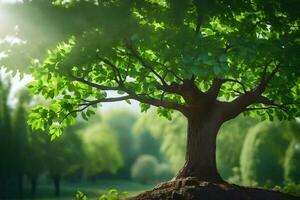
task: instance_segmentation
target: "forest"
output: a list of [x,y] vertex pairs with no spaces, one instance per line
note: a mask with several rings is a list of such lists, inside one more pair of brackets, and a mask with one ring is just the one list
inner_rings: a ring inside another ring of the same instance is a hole
[[88,199],[115,200],[128,198],[136,200],[151,199],[295,199],[300,195],[300,57],[299,22],[300,6],[297,0],[284,1],[278,0],[221,1],[217,0],[142,0],[1,0],[0,5],[0,199],[68,199],[84,200]]

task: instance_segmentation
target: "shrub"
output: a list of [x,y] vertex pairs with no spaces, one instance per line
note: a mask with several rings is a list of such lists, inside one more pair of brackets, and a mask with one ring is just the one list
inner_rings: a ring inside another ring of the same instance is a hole
[[158,161],[157,160],[154,156],[145,154],[145,155],[140,156],[133,165],[131,171],[131,178],[142,183],[150,183],[155,181],[156,179],[156,169],[158,165]]

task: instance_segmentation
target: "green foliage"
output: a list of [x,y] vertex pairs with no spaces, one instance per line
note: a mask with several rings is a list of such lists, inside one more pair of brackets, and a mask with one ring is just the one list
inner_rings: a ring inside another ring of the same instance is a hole
[[[225,82],[217,98],[229,101],[239,96],[243,89],[248,90],[256,87],[264,71],[269,74],[279,63],[281,68],[271,81],[263,95],[279,104],[288,105],[286,112],[282,109],[272,110],[252,110],[250,114],[258,115],[263,119],[273,119],[275,115],[280,119],[291,119],[299,115],[299,99],[296,94],[299,89],[299,55],[299,41],[297,37],[299,30],[298,4],[294,1],[288,3],[278,0],[273,3],[258,1],[245,1],[241,2],[229,1],[187,1],[179,3],[175,1],[107,1],[95,3],[95,1],[71,1],[67,3],[63,1],[55,1],[54,5],[36,0],[26,2],[24,6],[41,8],[46,14],[39,19],[44,19],[46,24],[47,20],[61,16],[55,24],[58,28],[63,27],[65,31],[69,26],[68,39],[64,39],[55,49],[49,51],[46,60],[34,67],[33,76],[38,80],[29,86],[34,94],[41,94],[46,98],[53,99],[51,106],[34,108],[29,123],[35,128],[57,127],[52,129],[53,139],[61,134],[61,129],[74,122],[77,111],[83,111],[82,118],[88,118],[92,111],[87,111],[88,107],[96,106],[95,100],[109,101],[106,91],[110,89],[122,94],[129,94],[128,98],[119,99],[128,101],[134,99],[141,102],[141,111],[147,111],[151,105],[159,105],[158,114],[170,119],[173,106],[159,106],[162,102],[175,103],[181,105],[185,104],[184,98],[176,93],[163,93],[159,85],[163,84],[162,77],[167,84],[176,83],[193,78],[199,89],[206,91],[214,78],[228,78],[243,82],[244,88],[237,82]],[[82,18],[82,24],[69,23],[76,17]],[[87,101],[92,104],[87,107]],[[256,109],[262,105],[255,105]],[[196,35],[195,30],[200,31]]]
[[85,160],[83,166],[84,172],[87,177],[92,177],[102,172],[116,173],[119,168],[123,165],[123,158],[118,145],[116,138],[112,133],[111,129],[108,128],[102,124],[98,125],[94,125],[84,130],[82,134],[83,140],[83,144],[85,156]]
[[244,184],[251,185],[261,185],[278,184],[282,183],[283,179],[283,161],[285,150],[287,146],[287,142],[284,138],[280,130],[280,126],[265,122],[258,125],[251,129],[247,135],[246,139],[245,139],[241,155],[240,161],[242,180]]
[[11,125],[12,127],[12,120],[10,115],[11,109],[8,105],[9,96],[10,88],[10,79],[6,79],[9,81],[4,81],[2,76],[0,76],[0,139],[1,137],[0,144],[0,153],[1,157],[0,162],[0,178],[4,180],[5,180],[13,174],[14,169],[13,165],[15,157],[12,157],[11,154],[13,151],[14,146],[13,143],[13,131]]
[[167,164],[159,164],[156,168],[155,172],[155,176],[156,176],[159,182],[169,181],[170,180],[174,177],[174,173],[172,172],[171,167]]
[[138,124],[141,122],[139,121],[135,124],[134,128],[135,136],[136,137],[135,140],[137,148],[137,153],[141,155],[141,154],[145,154],[152,155],[159,159],[162,157],[160,150],[161,143],[159,139],[155,138],[148,129],[148,128],[143,126],[146,124]]
[[133,130],[132,129],[136,121],[136,115],[133,113],[129,111],[125,110],[116,110],[114,111],[110,111],[109,113],[105,113],[103,116],[103,124],[106,124],[112,131],[111,133],[113,134],[119,146],[119,150],[123,159],[124,163],[123,167],[118,172],[118,176],[121,178],[129,178],[130,176],[130,169],[138,153],[137,146],[138,142],[134,136],[133,134]]
[[87,196],[82,192],[81,191],[77,191],[75,198],[76,196],[76,200],[87,200]]
[[[299,172],[300,164],[300,141],[295,139],[291,141],[286,152],[284,164],[284,177],[286,182],[291,182],[299,184],[300,182],[300,170]],[[300,186],[299,188],[299,193],[300,191]]]
[[227,180],[232,178],[235,176],[234,180],[238,179],[236,171],[237,172],[240,166],[240,156],[243,146],[244,141],[249,129],[259,122],[253,118],[240,116],[239,117],[224,124],[221,129],[217,137],[217,146],[216,157],[218,170],[223,178]]
[[126,192],[119,193],[117,190],[113,189],[111,190],[107,193],[102,195],[97,199],[100,200],[116,200],[125,199],[128,193]]
[[[125,199],[128,193],[127,192],[123,192],[121,193],[114,189],[109,190],[107,193],[101,195],[97,200],[118,200]],[[78,191],[76,195],[76,200],[86,200],[88,199],[86,195],[82,192]]]
[[133,165],[132,167],[131,174],[132,179],[136,180],[142,183],[150,183],[155,181],[156,179],[156,169],[158,165],[158,161],[157,160],[154,156],[148,155],[143,155],[139,157]]
[[150,112],[150,113],[146,115],[142,115],[137,122],[135,126],[135,132],[138,133],[149,132],[156,139],[161,141],[160,149],[161,153],[163,153],[170,164],[170,167],[173,173],[176,173],[182,166],[184,162],[185,149],[186,143],[185,144],[186,138],[186,129],[187,129],[185,120],[183,116],[179,113],[175,113],[173,117],[172,121],[164,120],[158,117],[154,112]]
[[288,183],[290,184],[287,184],[281,187],[282,186],[276,186],[272,189],[274,190],[289,194],[297,196],[300,196],[300,184],[296,185],[298,184],[292,183]]
[[84,158],[83,145],[80,136],[75,132],[78,131],[78,127],[72,127],[72,126],[65,129],[63,136],[54,141],[50,141],[48,137],[47,140],[46,145],[43,147],[46,148],[46,152],[45,161],[47,170],[51,178],[57,177],[61,178],[68,175],[73,173],[82,168],[82,163],[84,162]]

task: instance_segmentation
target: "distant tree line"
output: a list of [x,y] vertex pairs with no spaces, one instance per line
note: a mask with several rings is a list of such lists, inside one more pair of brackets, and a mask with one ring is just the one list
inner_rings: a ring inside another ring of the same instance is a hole
[[[101,115],[97,114],[94,118],[90,119],[89,123],[85,122],[84,117],[79,118],[75,124],[67,128],[61,136],[52,141],[48,130],[32,131],[27,124],[28,115],[33,105],[40,104],[47,104],[46,100],[32,99],[26,90],[19,91],[17,95],[17,104],[13,106],[8,104],[10,101],[9,96],[11,89],[10,77],[0,81],[0,158],[0,198],[5,199],[11,197],[17,197],[22,198],[28,195],[28,190],[24,195],[25,185],[27,189],[30,184],[30,197],[35,198],[38,185],[41,179],[51,181],[53,184],[55,196],[60,196],[61,181],[78,182],[82,180],[91,181],[102,179],[132,179],[145,183],[153,183],[160,180],[170,178],[174,175],[169,168],[166,160],[160,150],[160,141],[154,138],[148,130],[133,131],[137,120],[137,116],[129,111],[114,111]],[[148,177],[147,181],[139,176],[144,175],[140,170],[143,163],[139,164],[143,157],[155,160],[155,177]]]

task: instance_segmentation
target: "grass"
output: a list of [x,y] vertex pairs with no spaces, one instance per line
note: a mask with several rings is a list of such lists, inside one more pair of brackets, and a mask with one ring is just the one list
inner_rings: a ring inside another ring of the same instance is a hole
[[[107,192],[111,189],[116,189],[121,192],[127,191],[130,196],[137,194],[145,190],[152,188],[155,185],[146,185],[131,181],[123,180],[103,180],[94,182],[89,182],[74,184],[62,182],[61,187],[61,198],[54,198],[54,186],[48,183],[38,185],[36,193],[36,200],[73,200],[77,191],[84,192],[91,200],[96,199],[102,194]],[[24,189],[24,196],[29,198],[30,194],[30,186],[26,185]],[[27,200],[26,198],[23,200]]]

